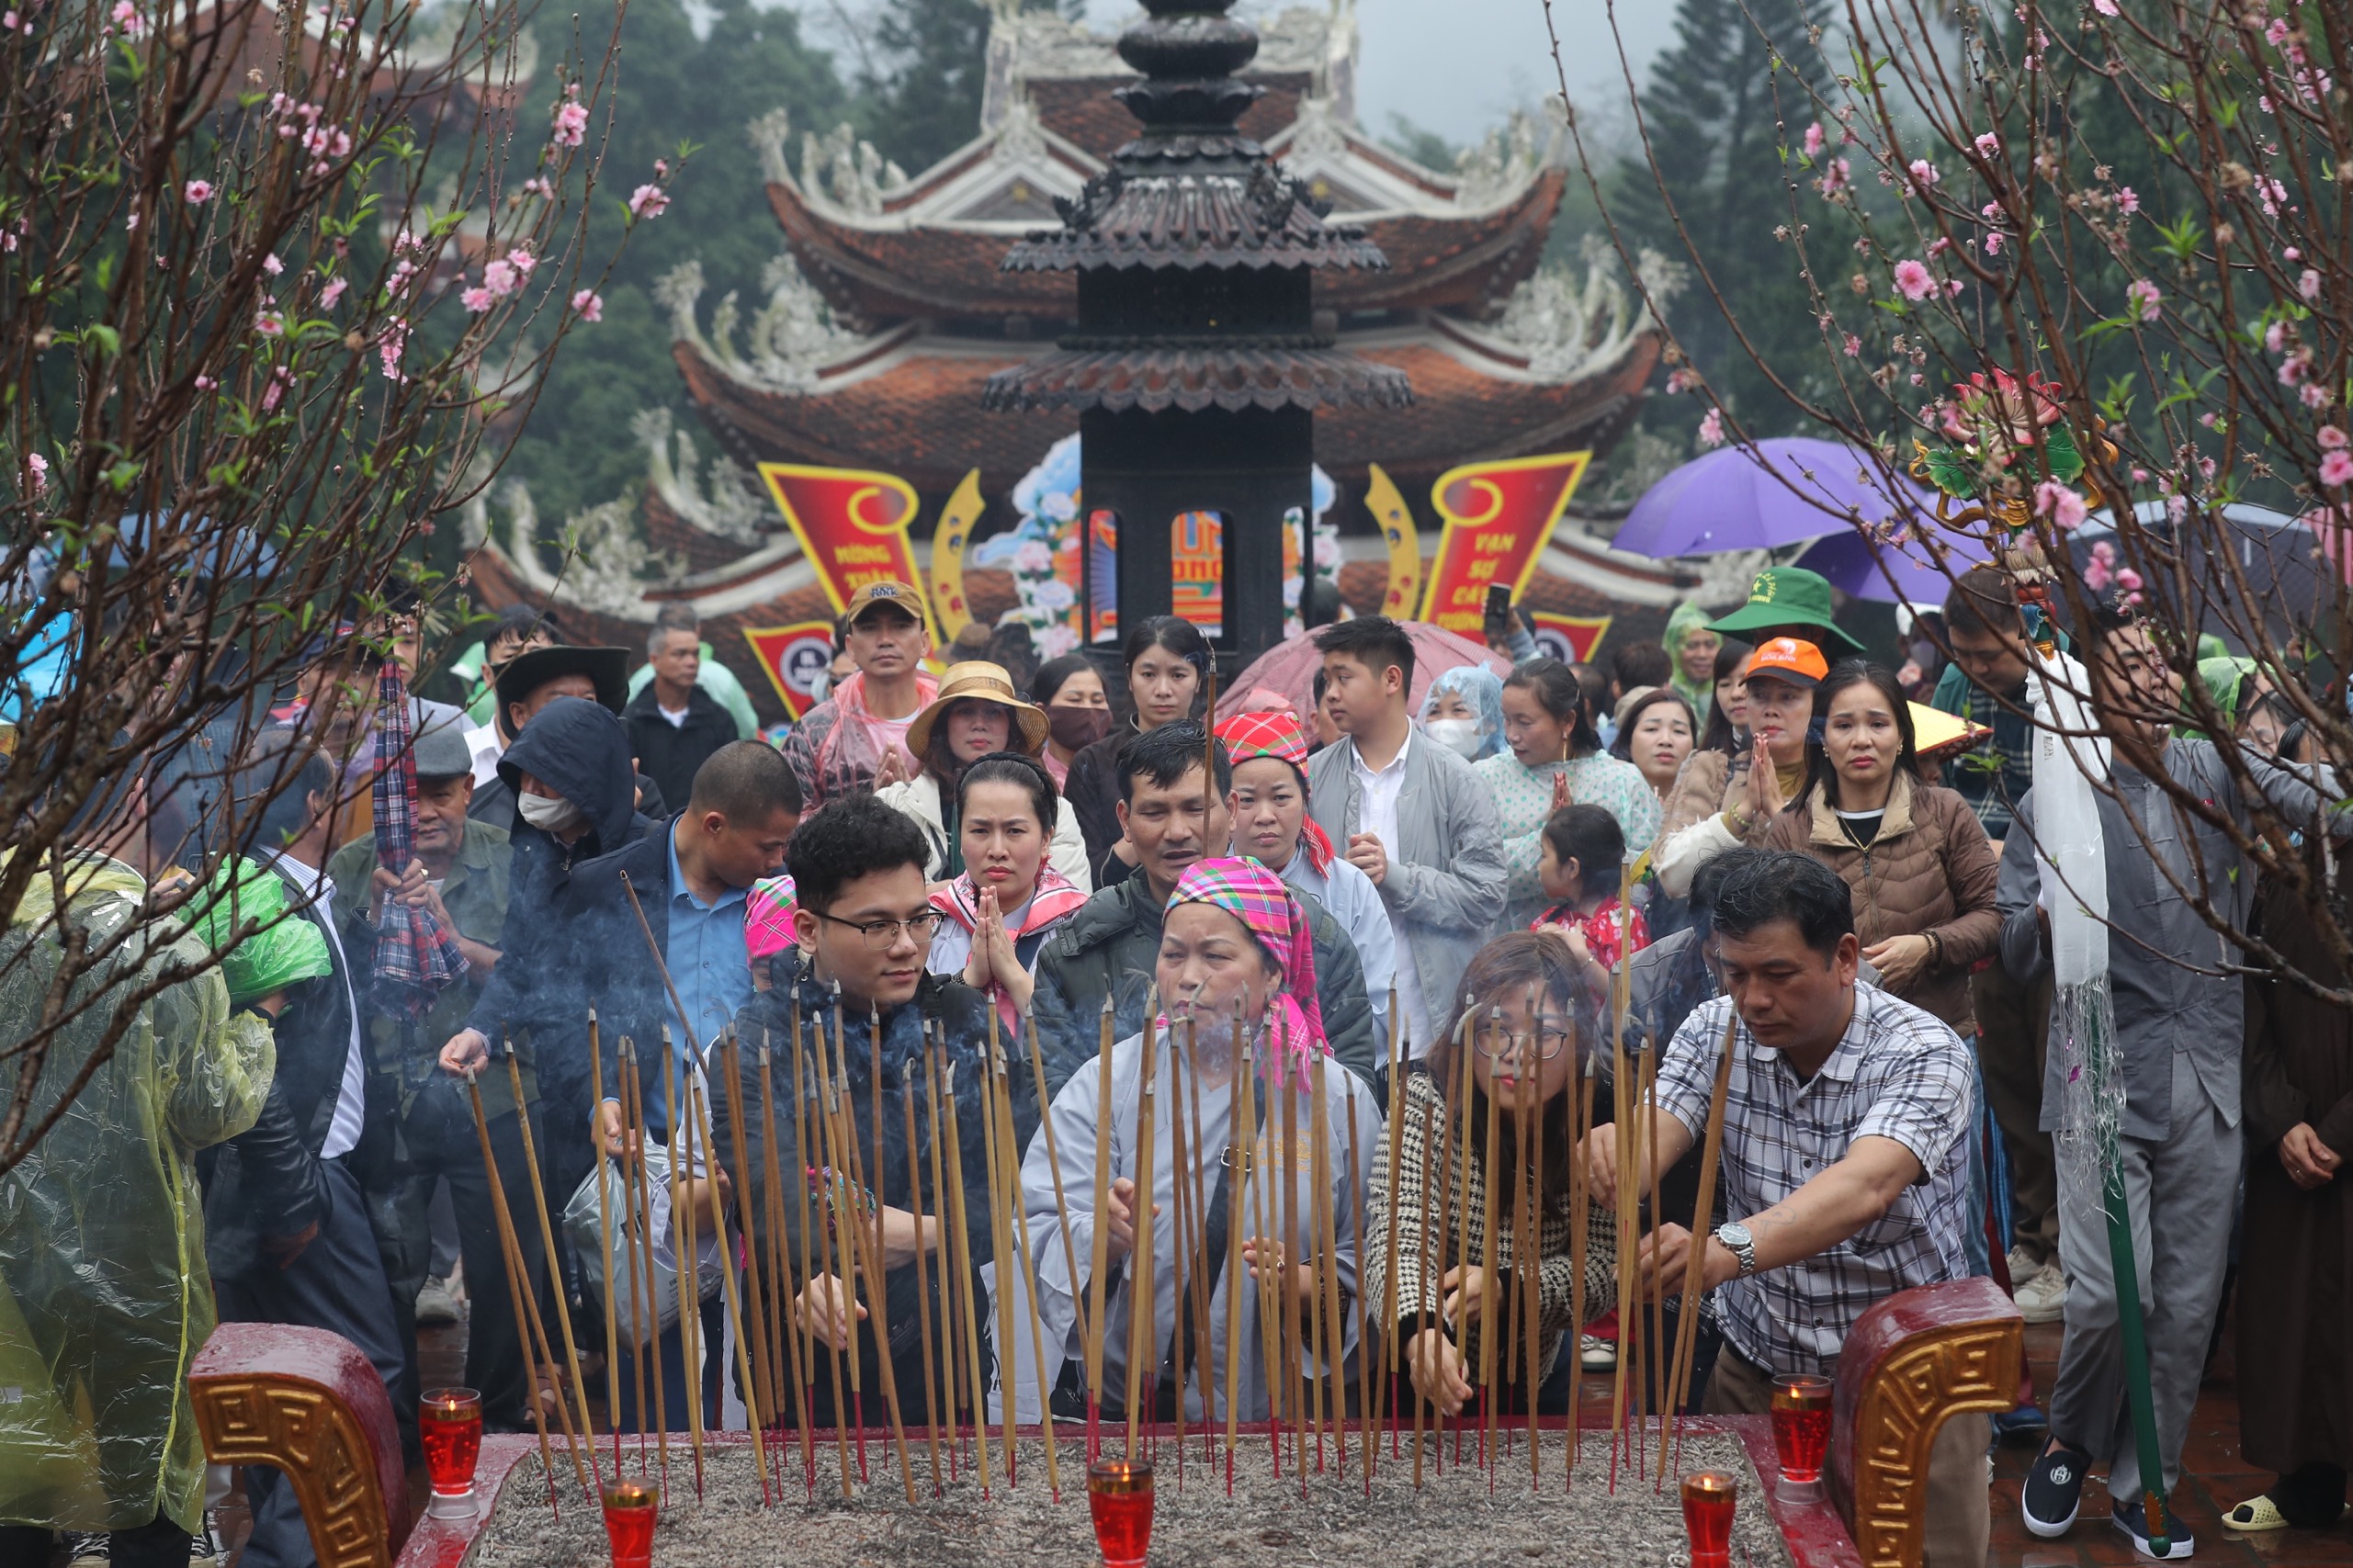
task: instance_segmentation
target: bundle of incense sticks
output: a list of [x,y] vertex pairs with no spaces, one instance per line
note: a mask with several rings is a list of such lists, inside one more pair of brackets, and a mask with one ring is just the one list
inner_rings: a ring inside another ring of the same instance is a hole
[[[1090,1451],[1098,1451],[1105,1326],[1124,1292],[1126,1451],[1143,1456],[1162,1400],[1173,1393],[1180,1483],[1196,1393],[1206,1460],[1222,1416],[1228,1491],[1237,1459],[1244,1359],[1261,1359],[1270,1466],[1306,1491],[1313,1473],[1348,1475],[1351,1425],[1369,1490],[1386,1412],[1392,1457],[1401,1457],[1408,1396],[1414,1475],[1466,1456],[1497,1485],[1521,1431],[1502,1416],[1509,1395],[1543,1381],[1536,1261],[1559,1197],[1543,1190],[1546,1140],[1565,1135],[1578,1154],[1592,1128],[1601,1043],[1572,1039],[1576,1067],[1564,1106],[1542,1100],[1541,1000],[1530,987],[1528,1041],[1513,1044],[1499,998],[1465,999],[1439,1107],[1421,1108],[1423,1204],[1408,1238],[1393,1201],[1371,1237],[1361,1201],[1343,1228],[1334,1201],[1335,1170],[1364,1170],[1396,1194],[1406,1140],[1407,1066],[1393,992],[1386,1119],[1362,1127],[1352,1094],[1341,1122],[1328,1095],[1336,1067],[1316,1053],[1295,1071],[1290,1040],[1250,1030],[1234,1009],[1223,1149],[1204,1126],[1199,1011],[1168,1024],[1148,994],[1130,1132],[1120,1133],[1109,999],[1099,1019],[1093,1213],[1107,1213],[1114,1174],[1133,1173],[1133,1246],[1114,1267],[1106,1225],[1093,1227],[1086,1274],[1069,1224],[1055,1227],[1088,1394]],[[937,1495],[963,1461],[978,1466],[983,1493],[1015,1483],[1013,1348],[1027,1342],[1043,1409],[1052,1376],[1019,1138],[1017,1076],[1025,1066],[1056,1206],[1070,1211],[1035,1017],[1009,1048],[989,1007],[983,1049],[954,1045],[932,1021],[903,1061],[889,1060],[873,1011],[857,1073],[838,988],[827,1020],[804,1021],[795,994],[788,1054],[759,1040],[755,1131],[744,1044],[730,1029],[705,1054],[662,1046],[681,1345],[690,1369],[722,1348],[702,1344],[696,1259],[707,1231],[724,1258],[719,1292],[766,1502],[775,1501],[768,1459],[786,1460],[790,1420],[813,1501],[819,1362],[833,1395],[833,1438],[845,1496],[869,1475],[862,1396],[877,1384],[902,1496],[915,1500],[916,1471],[893,1344],[886,1275],[911,1227],[922,1414],[917,1436]],[[1632,1260],[1644,1195],[1657,1224],[1657,1044],[1630,1040],[1623,975],[1609,1013],[1619,1233],[1629,1244],[1616,1290],[1623,1341],[1611,1402],[1612,1465],[1652,1466],[1643,1434],[1657,1413],[1661,1476],[1689,1394],[1702,1275],[1692,1248],[1671,1338],[1658,1291],[1637,1302]],[[658,1262],[642,1157],[649,1111],[636,1043],[622,1036],[614,1054],[622,1135],[618,1188],[599,1182],[608,1415],[617,1416],[625,1382],[655,1431],[637,1443],[640,1473],[670,1456],[659,1342],[636,1324],[624,1348],[614,1292],[624,1282],[642,1311],[653,1301]],[[540,1314],[472,1075],[468,1080],[526,1362],[557,1369],[554,1398],[531,1411],[551,1483],[557,1434],[584,1494],[602,1477],[579,1348],[564,1317],[552,1338]],[[1451,1417],[1432,1411],[1396,1351],[1404,1333],[1443,1325],[1464,1349],[1475,1403]],[[1703,1230],[1718,1174],[1736,1019],[1727,1020],[1709,1106],[1694,1231]],[[1591,1205],[1586,1161],[1567,1159],[1572,1317],[1583,1323]],[[1342,1258],[1385,1249],[1383,1299],[1343,1290]],[[686,1378],[684,1422],[699,1483],[707,1443],[701,1376]],[[542,1247],[555,1240],[527,1125],[519,1128]],[[1482,1048],[1514,1055],[1507,1088],[1481,1093],[1473,1059]],[[836,1324],[870,1314],[843,1345],[820,1333],[810,1300],[831,1300]],[[1399,1299],[1398,1254],[1409,1241],[1422,1258],[1415,1300]],[[977,1240],[1000,1262],[993,1301],[979,1294]],[[717,1129],[728,1132],[734,1211],[722,1203]],[[1543,1482],[1536,1417],[1524,1421],[1531,1485]],[[1243,1289],[1256,1291],[1256,1344],[1245,1342],[1239,1317]],[[1212,1258],[1212,1208],[1221,1200],[1227,1254]],[[730,1089],[723,1108],[710,1099],[705,1069],[714,1064]],[[604,1043],[591,1013],[591,1068],[603,1084]],[[977,1145],[983,1180],[967,1190],[967,1141]],[[1222,1364],[1211,1303],[1226,1289]],[[521,1101],[520,1063],[507,1043],[505,1073]],[[609,1154],[601,1115],[592,1126],[600,1167]],[[1058,1458],[1044,1449],[1049,1487],[1061,1497]],[[1001,1376],[990,1390],[983,1346],[992,1344]],[[1173,1297],[1173,1331],[1162,1333],[1161,1293]],[[1572,1407],[1583,1369],[1571,1361]]]

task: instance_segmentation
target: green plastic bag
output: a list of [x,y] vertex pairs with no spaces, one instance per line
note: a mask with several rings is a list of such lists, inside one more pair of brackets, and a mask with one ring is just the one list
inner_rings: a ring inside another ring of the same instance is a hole
[[[233,1007],[240,1007],[300,981],[332,974],[332,959],[324,934],[290,902],[283,879],[252,861],[241,859],[222,865],[200,899],[194,931],[209,948],[222,954],[221,972]],[[236,941],[239,931],[250,933]]]

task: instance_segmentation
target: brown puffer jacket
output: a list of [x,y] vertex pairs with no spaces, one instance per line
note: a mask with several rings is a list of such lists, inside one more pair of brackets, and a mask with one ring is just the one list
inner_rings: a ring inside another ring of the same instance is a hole
[[1777,816],[1765,836],[1766,848],[1807,852],[1837,871],[1852,891],[1857,932],[1864,949],[1897,935],[1930,936],[1935,949],[1921,973],[1893,994],[1937,1016],[1967,1038],[1975,1031],[1968,976],[1973,966],[1997,951],[2001,928],[1996,899],[1998,863],[1981,824],[1963,796],[1949,789],[1917,784],[1908,774],[1899,774],[1878,835],[1868,849],[1858,849],[1849,840],[1832,807],[1819,795]]

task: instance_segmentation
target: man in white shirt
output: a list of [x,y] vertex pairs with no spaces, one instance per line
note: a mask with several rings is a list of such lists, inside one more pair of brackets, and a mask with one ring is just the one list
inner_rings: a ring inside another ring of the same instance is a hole
[[1325,708],[1344,738],[1309,761],[1310,816],[1378,890],[1392,924],[1396,983],[1410,1056],[1422,1056],[1445,1017],[1464,969],[1504,910],[1506,873],[1501,839],[1492,799],[1467,762],[1442,746],[1417,743],[1408,705],[1416,655],[1403,628],[1386,617],[1368,616],[1327,626],[1317,637],[1326,679]]
[[[327,757],[297,734],[276,730],[259,738],[235,779],[235,821],[256,860],[284,881],[295,915],[322,930],[334,962],[333,973],[290,985],[276,1023],[277,1073],[260,1122],[222,1149],[207,1171],[209,1249],[222,1321],[288,1324],[330,1330],[357,1344],[384,1380],[396,1416],[413,1416],[417,1404],[357,1164],[368,1126],[368,1072],[353,977],[372,956],[346,954],[331,912],[334,886],[323,871],[337,810],[335,773]],[[257,1568],[306,1568],[317,1561],[297,1500],[276,1470],[254,1466],[245,1472],[255,1527],[242,1561]],[[242,1198],[231,1214],[224,1190],[233,1180]]]

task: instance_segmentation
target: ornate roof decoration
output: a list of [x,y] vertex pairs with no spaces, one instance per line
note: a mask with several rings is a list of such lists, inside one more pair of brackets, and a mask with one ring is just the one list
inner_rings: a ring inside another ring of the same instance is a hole
[[680,520],[704,534],[739,544],[756,545],[777,525],[777,515],[755,476],[723,454],[716,455],[706,468],[690,433],[674,429],[672,412],[665,407],[643,409],[632,419],[632,432],[648,449],[648,481],[653,491]]
[[[1555,383],[1611,367],[1655,328],[1651,316],[1616,276],[1616,252],[1591,235],[1584,248],[1585,276],[1580,287],[1567,267],[1546,267],[1517,287],[1492,324],[1476,330],[1499,346],[1524,354],[1531,377]],[[1651,298],[1663,304],[1682,288],[1686,275],[1681,265],[1646,248],[1638,255],[1639,273]]]
[[[1301,407],[1401,406],[1412,401],[1404,373],[1310,338],[1293,344],[1237,342],[1081,348],[1066,347],[991,378],[987,399],[989,407],[1143,409],[1147,411]],[[1018,402],[999,388],[1018,383]]]
[[739,312],[736,292],[730,290],[715,308],[707,337],[696,321],[696,306],[706,284],[699,259],[684,262],[659,279],[653,291],[656,301],[670,312],[674,342],[692,343],[708,360],[748,387],[784,392],[804,392],[815,389],[820,367],[862,344],[862,337],[839,326],[825,298],[811,285],[787,252],[772,258],[763,274],[769,302],[752,315],[746,352],[738,354],[734,342]]

